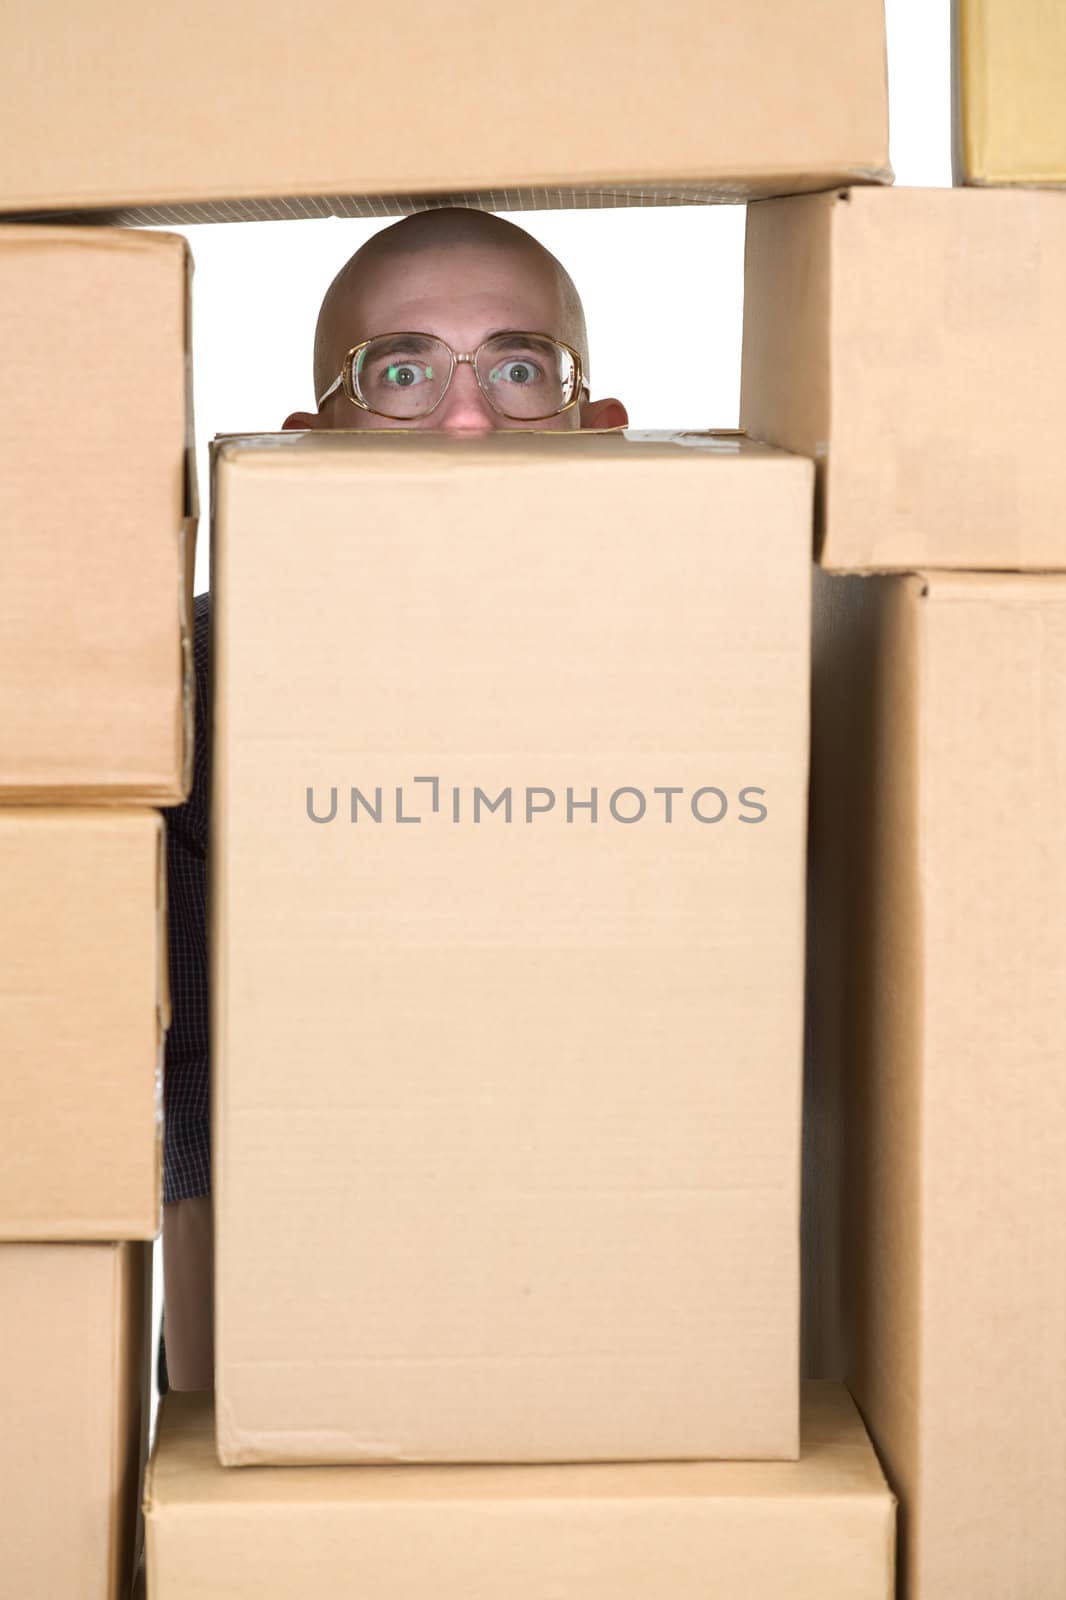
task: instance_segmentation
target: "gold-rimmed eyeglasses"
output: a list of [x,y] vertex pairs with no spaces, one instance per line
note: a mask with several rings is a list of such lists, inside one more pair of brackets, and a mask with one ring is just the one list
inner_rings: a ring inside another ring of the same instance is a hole
[[571,408],[588,388],[578,351],[548,334],[510,331],[493,334],[471,352],[457,353],[442,339],[425,333],[403,332],[375,336],[349,349],[341,371],[317,401],[319,408],[341,386],[350,402],[365,410],[393,420],[415,420],[430,415],[444,399],[459,364],[470,364],[482,393],[492,409],[511,420],[530,422],[547,420]]

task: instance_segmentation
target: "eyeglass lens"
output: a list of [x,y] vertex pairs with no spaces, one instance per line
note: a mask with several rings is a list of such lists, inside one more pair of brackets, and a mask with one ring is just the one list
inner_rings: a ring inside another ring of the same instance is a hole
[[[555,414],[573,399],[576,377],[575,363],[567,350],[544,336],[508,333],[494,337],[483,346],[475,364],[482,389],[498,411],[514,420],[539,420]],[[411,419],[428,414],[440,401],[448,385],[452,369],[451,353],[443,342],[427,335],[385,335],[370,341],[357,360],[352,379],[358,396],[374,411],[394,418]]]

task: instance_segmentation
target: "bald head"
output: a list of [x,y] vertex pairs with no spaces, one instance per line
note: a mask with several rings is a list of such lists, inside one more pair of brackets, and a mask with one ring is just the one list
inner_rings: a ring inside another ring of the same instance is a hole
[[492,331],[519,328],[553,334],[579,351],[587,374],[588,365],[587,335],[582,304],[572,280],[560,262],[526,231],[489,212],[453,207],[418,212],[378,232],[351,257],[330,285],[323,301],[316,329],[314,359],[315,393],[321,395],[337,374],[348,349],[365,338],[395,330],[435,333],[461,348],[471,348]]

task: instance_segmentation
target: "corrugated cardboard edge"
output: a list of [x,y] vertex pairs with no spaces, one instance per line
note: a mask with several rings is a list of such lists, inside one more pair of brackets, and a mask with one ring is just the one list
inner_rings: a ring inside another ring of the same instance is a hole
[[157,813],[157,900],[156,904],[157,950],[157,1048],[154,1089],[155,1185],[155,1213],[153,1237],[160,1232],[163,1185],[164,1138],[164,1079],[166,1038],[172,1019],[170,977],[170,958],[168,934],[168,902],[166,828],[163,817]]
[[149,1413],[152,1402],[152,1261],[152,1247],[149,1242],[130,1246],[130,1314],[131,1346],[125,1356],[131,1418],[125,1438],[132,1438],[136,1421],[136,1450],[133,1455],[133,1480],[126,1491],[126,1503],[130,1509],[130,1527],[123,1557],[124,1593],[130,1592],[144,1552],[144,1516],[141,1509],[142,1488],[149,1450]]
[[148,1413],[150,1401],[151,1245],[147,1243],[128,1243],[109,1246],[114,1253],[113,1294],[113,1382],[116,1399],[113,1416],[110,1493],[111,1503],[119,1512],[112,1524],[111,1595],[124,1597],[130,1594],[143,1547],[143,1525],[140,1489],[148,1451]]
[[126,1322],[125,1285],[124,1280],[128,1266],[121,1245],[114,1243],[98,1247],[108,1252],[111,1271],[110,1352],[110,1382],[113,1399],[107,1469],[108,1475],[106,1500],[108,1511],[108,1594],[117,1596],[126,1592],[123,1583],[123,1544],[122,1481],[125,1444],[125,1404],[128,1398],[126,1389],[127,1375],[124,1353]]
[[[121,225],[125,226],[325,217],[386,219],[435,208],[459,206],[492,211],[522,211],[720,204],[743,204],[754,199],[815,192],[849,184],[890,184],[895,181],[886,141],[871,161],[814,171],[806,168],[764,168],[671,178],[650,177],[608,180],[561,178],[546,183],[505,185],[473,182],[450,189],[346,194],[326,191],[290,196],[273,194],[237,196],[220,191],[197,199],[175,196],[135,197],[119,204],[111,197],[84,195],[53,196],[0,216],[0,222],[47,221],[62,224]],[[883,70],[887,87],[887,53],[883,53]]]
[[179,651],[180,695],[178,713],[178,735],[180,754],[179,794],[175,798],[166,797],[163,803],[176,804],[184,803],[191,793],[194,771],[195,739],[195,680],[193,644],[192,594],[197,530],[196,519],[184,518],[179,531]]
[[[227,831],[228,744],[225,719],[218,712],[226,703],[228,660],[225,648],[219,648],[226,630],[220,626],[219,615],[227,606],[228,587],[222,574],[225,547],[218,537],[220,519],[218,462],[221,448],[213,441],[209,454],[211,535],[209,547],[209,588],[212,598],[208,613],[208,649],[211,666],[208,683],[208,734],[210,742],[209,777],[207,893],[207,927],[211,966],[208,1002],[211,1049],[210,1098],[213,1211],[213,1243],[215,1283],[222,1283],[225,1270],[224,1230],[220,1224],[227,1186],[225,1176],[225,1118],[222,1113],[222,1067],[228,1048],[226,995],[228,988],[226,924],[226,853],[220,843]],[[217,1401],[218,1377],[225,1369],[226,1332],[221,1310],[223,1297],[216,1291],[213,1302],[213,1335]],[[216,1441],[220,1461],[226,1462],[225,1410],[220,1404],[216,1412]]]
[[179,536],[179,622],[180,640],[182,761],[180,782],[182,801],[189,797],[193,783],[195,744],[195,675],[193,645],[193,601],[196,549],[200,507],[196,462],[192,344],[192,287],[195,260],[185,240],[184,268],[184,334],[185,390],[184,493],[183,515]]

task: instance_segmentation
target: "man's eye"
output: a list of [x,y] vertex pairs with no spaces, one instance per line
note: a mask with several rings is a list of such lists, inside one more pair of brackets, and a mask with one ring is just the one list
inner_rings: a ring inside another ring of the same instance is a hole
[[543,376],[540,366],[531,359],[515,357],[499,364],[491,369],[490,380],[494,383],[507,383],[519,386],[527,386],[538,382]]
[[433,366],[411,361],[390,362],[385,369],[383,380],[388,385],[403,388],[410,388],[433,379]]

